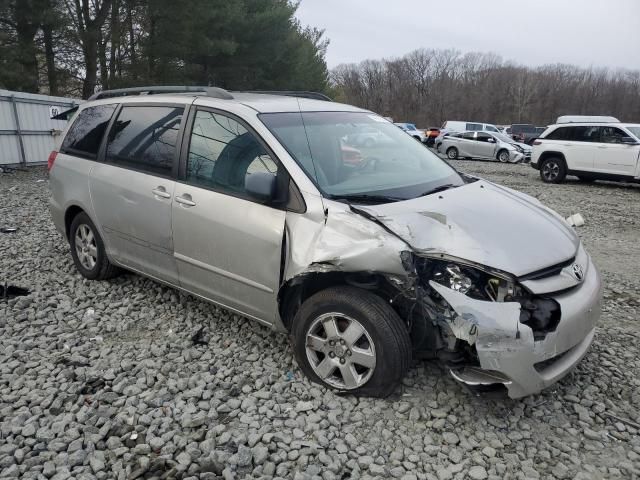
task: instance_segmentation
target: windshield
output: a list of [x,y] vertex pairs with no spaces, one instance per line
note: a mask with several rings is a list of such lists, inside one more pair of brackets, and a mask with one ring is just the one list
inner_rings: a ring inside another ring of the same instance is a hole
[[638,139],[640,139],[640,126],[626,126],[627,129]]
[[516,143],[513,138],[509,137],[506,135],[499,133],[493,133],[493,136],[503,142],[509,143],[511,144]]
[[363,112],[299,112],[262,114],[258,116],[325,195],[330,198],[346,198],[350,196],[381,196],[401,200],[418,197],[444,185],[457,186],[465,183],[456,171],[418,142],[391,123],[379,116]]

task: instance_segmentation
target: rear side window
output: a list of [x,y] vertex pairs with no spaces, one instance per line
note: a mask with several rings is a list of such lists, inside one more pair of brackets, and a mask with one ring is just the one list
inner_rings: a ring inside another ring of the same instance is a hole
[[482,124],[472,123],[467,123],[466,126],[466,130],[471,131],[479,131],[483,130],[483,126]]
[[106,129],[115,109],[115,105],[100,105],[85,108],[81,111],[68,132],[61,146],[61,152],[76,155],[91,159],[97,158],[99,148]]
[[106,158],[109,162],[150,173],[166,176],[171,176],[176,158],[176,146],[184,107],[160,106],[123,106],[116,120],[109,133]]

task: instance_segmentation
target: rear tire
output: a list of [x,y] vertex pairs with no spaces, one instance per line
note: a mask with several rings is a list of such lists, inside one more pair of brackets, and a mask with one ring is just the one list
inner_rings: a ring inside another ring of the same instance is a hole
[[454,160],[458,158],[458,151],[456,147],[451,147],[447,149],[446,154],[447,156],[450,160]]
[[563,158],[555,157],[549,157],[541,162],[539,170],[540,170],[540,176],[543,182],[557,184],[563,182],[566,176],[566,164]]
[[103,241],[95,225],[85,212],[80,212],[74,217],[69,230],[69,242],[71,250],[71,254],[75,265],[80,274],[86,278],[92,280],[104,280],[115,276],[120,273],[120,269],[112,264],[109,260],[107,256]]
[[306,376],[315,382],[336,390],[374,397],[385,397],[391,394],[399,384],[410,365],[412,349],[407,327],[395,311],[380,297],[368,291],[353,287],[341,286],[326,289],[307,299],[295,315],[292,330],[292,341],[297,361]]

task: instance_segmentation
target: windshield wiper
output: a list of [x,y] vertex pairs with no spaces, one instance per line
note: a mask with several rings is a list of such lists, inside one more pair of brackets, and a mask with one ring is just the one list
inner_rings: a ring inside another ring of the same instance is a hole
[[447,190],[453,188],[455,188],[459,185],[451,184],[445,184],[434,188],[419,195],[417,197],[421,197],[436,193]]
[[407,199],[395,197],[382,195],[366,194],[346,194],[344,195],[332,195],[330,198],[333,200],[341,201],[342,200],[349,202],[362,203],[374,203],[379,204],[396,202],[405,200]]

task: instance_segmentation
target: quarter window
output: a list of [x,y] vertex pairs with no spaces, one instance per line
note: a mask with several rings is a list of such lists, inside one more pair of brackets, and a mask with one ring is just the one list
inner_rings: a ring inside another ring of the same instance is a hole
[[245,181],[247,176],[259,172],[277,174],[278,166],[255,136],[240,123],[232,118],[217,113],[206,111],[198,111],[195,117],[191,135],[187,165],[187,181],[191,184],[210,188],[237,195],[244,196],[245,192]]
[[110,130],[107,151],[107,158],[109,162],[160,175],[170,176],[176,159],[176,145],[184,108],[167,106],[124,106],[120,112],[116,121]]
[[81,111],[73,124],[70,128],[61,146],[61,151],[64,153],[74,154],[93,159],[97,158],[99,148],[106,129],[115,109],[115,105],[100,105],[85,108]]

